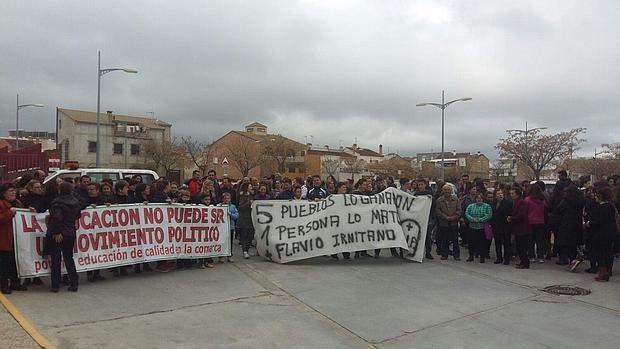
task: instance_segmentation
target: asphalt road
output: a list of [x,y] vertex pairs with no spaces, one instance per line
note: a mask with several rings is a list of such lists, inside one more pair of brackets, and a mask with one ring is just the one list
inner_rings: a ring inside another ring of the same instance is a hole
[[[533,264],[531,270],[516,270],[514,266],[433,260],[420,264],[387,257],[390,251],[383,251],[383,258],[336,262],[327,257],[284,265],[268,262],[259,257],[244,261],[237,256],[234,264],[216,264],[216,268],[176,271],[164,274],[154,272],[115,278],[106,272],[107,280],[95,283],[81,282],[79,293],[61,292],[53,295],[44,287],[33,287],[27,292],[7,296],[41,334],[59,348],[403,348],[598,348],[618,348],[620,337],[620,267],[615,268],[618,277],[607,283],[593,282],[593,275],[581,272],[571,273],[552,263]],[[593,291],[588,296],[557,296],[544,293],[540,289],[550,285],[576,285]],[[0,313],[0,329],[2,333],[21,331],[5,313]],[[0,348],[31,348],[32,344],[26,336],[23,346],[4,346],[0,338]]]

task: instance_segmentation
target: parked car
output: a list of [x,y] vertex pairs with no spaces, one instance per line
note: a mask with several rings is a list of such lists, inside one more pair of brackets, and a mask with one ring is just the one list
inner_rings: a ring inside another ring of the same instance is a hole
[[92,181],[101,182],[103,178],[108,178],[115,182],[120,179],[140,175],[144,184],[149,184],[160,178],[157,173],[151,170],[135,169],[118,169],[96,168],[81,168],[83,169],[67,170],[59,170],[47,176],[43,183],[46,183],[57,178],[78,178],[83,175],[87,175],[91,177]]
[[[555,187],[556,181],[548,180],[541,180],[545,185],[545,190],[546,192],[553,193],[553,191]],[[531,185],[536,183],[536,181],[531,181],[530,183]]]

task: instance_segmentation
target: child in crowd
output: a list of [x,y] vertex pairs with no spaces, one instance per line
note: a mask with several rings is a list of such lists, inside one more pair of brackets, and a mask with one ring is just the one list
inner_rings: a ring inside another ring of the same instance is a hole
[[[202,269],[207,268],[214,268],[214,262],[213,258],[200,258],[202,259],[198,259],[198,268]],[[211,195],[201,195],[201,200],[200,204],[207,206],[212,206],[211,199]]]
[[[232,257],[233,247],[233,243],[235,232],[235,226],[236,222],[239,217],[239,213],[235,205],[231,203],[231,194],[226,192],[222,194],[222,205],[228,205],[229,222],[230,230],[230,250],[231,256],[227,257],[226,258],[229,263],[235,262]],[[219,263],[223,263],[226,257],[219,257]]]

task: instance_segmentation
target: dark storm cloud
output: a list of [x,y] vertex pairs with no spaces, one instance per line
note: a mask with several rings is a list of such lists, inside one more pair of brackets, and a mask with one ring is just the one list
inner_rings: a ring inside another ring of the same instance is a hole
[[0,129],[14,128],[15,94],[19,92],[23,103],[45,103],[46,109],[24,109],[20,114],[20,125],[29,129],[52,129],[55,107],[96,110],[96,51],[101,49],[103,67],[132,67],[141,71],[136,76],[115,72],[102,78],[102,110],[145,116],[152,110],[157,118],[173,123],[173,134],[211,141],[254,120],[267,124],[271,130],[302,142],[313,140],[316,145],[346,146],[356,141],[362,146],[375,149],[379,146],[407,155],[441,148],[441,111],[432,107],[415,108],[417,102],[438,102],[444,88],[447,100],[469,95],[473,101],[451,105],[446,111],[446,150],[481,151],[495,158],[494,145],[507,128],[547,126],[552,133],[575,127],[588,127],[583,154],[604,143],[618,141],[617,111],[620,107],[616,91],[620,78],[616,67],[619,57],[618,41],[620,6],[616,1],[583,2],[579,1],[406,1],[179,1],[37,2],[24,1],[0,4],[0,39],[2,43],[0,98]]

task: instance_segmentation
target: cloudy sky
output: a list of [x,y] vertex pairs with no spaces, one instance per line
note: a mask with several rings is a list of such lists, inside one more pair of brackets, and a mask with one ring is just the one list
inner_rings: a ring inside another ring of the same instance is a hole
[[4,136],[15,127],[16,94],[20,93],[20,103],[43,103],[46,107],[20,110],[20,128],[31,130],[54,130],[55,107],[96,111],[97,51],[102,50],[102,68],[127,67],[139,70],[138,75],[113,72],[102,77],[101,111],[110,110],[120,114],[155,117],[173,124],[173,135],[210,141],[255,120],[268,125],[270,131],[299,141],[335,147],[355,143],[374,150],[382,143],[385,150],[407,155],[441,149],[441,111],[433,107],[414,107],[419,102],[440,102],[442,89],[446,90],[446,101],[466,96],[474,100],[451,105],[446,111],[446,150],[481,151],[493,158],[497,157],[493,147],[508,128],[548,127],[549,133],[587,126],[587,141],[580,154],[591,156],[601,143],[620,142],[618,87],[620,83],[620,1],[548,0],[490,1],[333,1],[249,1],[37,1],[9,0],[0,2],[0,134]]

